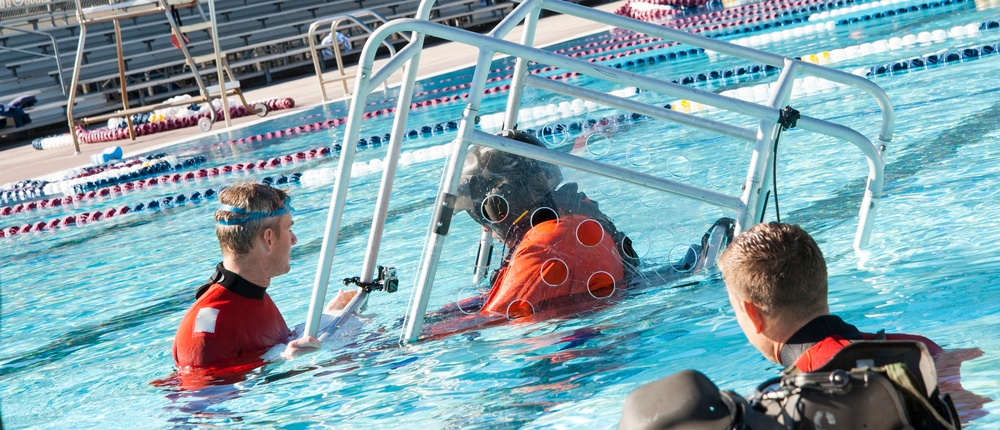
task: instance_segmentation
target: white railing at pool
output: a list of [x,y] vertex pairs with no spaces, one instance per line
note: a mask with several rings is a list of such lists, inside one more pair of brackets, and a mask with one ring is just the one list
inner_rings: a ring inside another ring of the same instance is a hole
[[[856,249],[867,245],[883,184],[884,153],[893,134],[894,112],[885,92],[872,82],[858,76],[798,60],[636,20],[558,0],[525,0],[488,34],[479,34],[427,21],[435,0],[423,0],[415,19],[395,19],[373,31],[362,51],[320,254],[305,333],[317,335],[345,203],[367,95],[401,67],[405,70],[361,275],[363,284],[373,280],[386,216],[425,35],[480,48],[466,103],[445,169],[425,243],[419,273],[404,323],[403,342],[418,340],[438,264],[451,221],[461,169],[470,144],[486,146],[715,205],[737,212],[736,234],[761,220],[770,186],[775,141],[779,130],[780,108],[790,101],[795,76],[808,75],[860,89],[872,95],[882,111],[878,146],[859,132],[841,125],[802,115],[795,127],[844,140],[857,146],[867,158],[869,172],[854,243]],[[501,138],[474,129],[493,57],[498,53],[518,58],[505,112],[505,128],[515,127],[523,88],[529,86],[571,96],[755,143],[741,197],[732,196],[612,165]],[[538,16],[545,9],[777,67],[783,69],[765,104],[757,104],[554,53],[532,47]],[[680,98],[759,119],[757,129],[749,129],[527,74],[528,60],[614,83]],[[384,66],[374,71],[373,60],[379,45],[395,33],[413,32],[410,43],[393,56]],[[506,42],[503,37],[523,22],[522,43]],[[368,297],[362,290],[349,305],[345,315],[357,309]],[[333,319],[333,326],[340,325],[340,318]]]

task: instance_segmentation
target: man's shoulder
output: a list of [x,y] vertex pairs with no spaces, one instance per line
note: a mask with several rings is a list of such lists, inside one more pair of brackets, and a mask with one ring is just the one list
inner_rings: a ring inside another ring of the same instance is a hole
[[865,340],[880,340],[911,341],[919,342],[925,345],[933,357],[944,350],[942,347],[932,340],[924,336],[920,335],[904,333],[863,333]]

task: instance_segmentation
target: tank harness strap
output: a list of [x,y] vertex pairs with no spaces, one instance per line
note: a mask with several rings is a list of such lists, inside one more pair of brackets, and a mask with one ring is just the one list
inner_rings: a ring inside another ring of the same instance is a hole
[[956,427],[948,420],[942,417],[935,407],[931,404],[926,395],[920,392],[914,384],[916,377],[906,366],[904,363],[893,363],[883,367],[882,369],[874,369],[884,371],[886,375],[906,397],[913,401],[915,406],[921,407],[924,411],[932,416],[936,421],[949,430],[956,430]]

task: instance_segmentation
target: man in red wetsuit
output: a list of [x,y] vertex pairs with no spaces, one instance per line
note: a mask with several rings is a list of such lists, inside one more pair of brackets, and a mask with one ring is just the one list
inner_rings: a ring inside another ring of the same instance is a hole
[[[577,191],[577,184],[571,183],[558,187],[563,177],[558,166],[486,147],[475,147],[470,152],[465,163],[460,184],[458,208],[467,210],[471,217],[486,228],[510,250],[492,279],[492,286],[479,313],[485,316],[515,318],[536,315],[552,316],[565,315],[598,306],[625,287],[638,262],[630,241],[598,208],[598,204]],[[500,136],[539,146],[545,147],[537,138],[524,132],[508,130],[500,132]]]
[[[318,340],[309,336],[289,341],[291,333],[280,312],[266,291],[273,277],[287,273],[290,269],[290,252],[297,239],[291,228],[293,223],[289,196],[283,191],[263,184],[244,183],[222,189],[217,196],[222,207],[215,212],[216,231],[223,257],[210,281],[196,291],[196,301],[183,318],[175,338],[172,352],[178,369],[208,369],[234,371],[251,369],[263,363],[262,354],[275,345],[287,343],[283,356],[290,356],[319,348]],[[344,298],[338,296],[333,303]]]
[[922,342],[933,356],[939,355],[943,349],[932,341],[922,336],[901,334],[864,333],[829,312],[828,302],[827,267],[822,253],[813,239],[798,226],[778,223],[761,223],[738,236],[723,253],[718,263],[739,324],[751,343],[769,360],[788,367],[794,365],[806,373],[823,366],[841,349],[852,341],[877,339],[898,340],[914,340]]

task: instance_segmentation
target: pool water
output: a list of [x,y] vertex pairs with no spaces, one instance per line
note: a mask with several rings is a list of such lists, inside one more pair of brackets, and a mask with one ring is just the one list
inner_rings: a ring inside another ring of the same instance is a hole
[[[686,368],[699,369],[721,386],[744,394],[779,370],[749,346],[733,317],[722,282],[713,273],[664,278],[654,276],[685,252],[724,211],[566,169],[563,175],[594,199],[637,244],[648,279],[613,306],[577,316],[476,329],[400,347],[397,342],[422,246],[443,163],[432,149],[448,143],[456,133],[448,130],[406,139],[379,263],[398,267],[401,292],[373,294],[363,318],[315,353],[292,361],[271,363],[239,382],[190,391],[150,383],[170,377],[174,369],[170,351],[176,326],[220,256],[213,232],[214,199],[200,199],[70,227],[2,238],[0,356],[0,398],[4,423],[9,428],[149,428],[218,426],[279,428],[420,426],[428,428],[614,428],[626,395],[635,387]],[[818,240],[829,262],[831,309],[863,330],[920,333],[949,349],[980,348],[984,355],[962,365],[963,387],[989,399],[1000,398],[1000,307],[991,299],[1000,292],[1000,263],[993,246],[1000,241],[1000,145],[1000,83],[994,78],[1000,56],[994,55],[930,68],[873,77],[894,103],[897,123],[886,161],[886,184],[870,245],[858,253],[851,249],[867,167],[859,151],[847,144],[795,129],[781,134],[777,171],[781,221],[800,224]],[[736,195],[751,151],[744,143],[649,119],[617,120],[622,111],[599,109],[566,118],[524,120],[522,128],[540,128],[573,122],[599,121],[607,135],[544,136],[554,147],[576,143],[576,154]],[[852,24],[759,45],[785,55],[806,55],[862,43],[998,19],[997,2],[968,2]],[[269,292],[291,326],[305,320],[332,184],[321,179],[287,186],[297,208],[291,273],[274,279]],[[17,225],[211,189],[239,180],[304,173],[303,179],[336,166],[336,156],[280,164],[268,169],[158,185],[114,196],[0,218],[0,226]],[[217,145],[234,137],[223,134],[181,143],[162,150],[177,157],[206,156],[205,167],[250,163],[342,142],[343,126],[251,143]],[[334,280],[359,275],[380,175],[360,169],[353,178],[332,273]],[[460,214],[451,229],[429,309],[437,309],[480,290],[470,277],[479,228]],[[791,101],[804,114],[845,124],[875,139],[879,110],[871,99],[857,91],[837,87]],[[986,29],[974,35],[853,57],[830,65],[848,71],[934,53],[998,43],[1000,31]],[[668,80],[743,65],[740,61],[702,54],[630,69]],[[345,116],[345,106],[335,103],[275,118],[233,133],[237,138]],[[413,110],[409,124],[419,127],[458,120],[463,105],[454,102]],[[424,81],[420,90],[444,89],[468,81],[470,69]],[[998,402],[991,402],[966,428],[996,428],[1000,423]],[[556,105],[567,98],[537,90],[525,92],[526,106]],[[387,134],[392,120],[383,115],[363,123],[362,137]],[[693,85],[718,91],[772,82],[772,77],[749,82],[715,81]],[[359,152],[356,165],[369,165],[386,151],[373,144]],[[506,92],[486,96],[481,113],[501,112]],[[570,82],[602,91],[622,89],[581,76]],[[371,95],[373,110],[394,106],[391,93]],[[707,110],[698,114],[748,125],[753,121]],[[647,92],[632,96],[658,105],[677,101]],[[612,38],[605,33],[586,37],[589,42]],[[510,63],[497,60],[498,77]],[[921,4],[903,0],[892,7]]]

